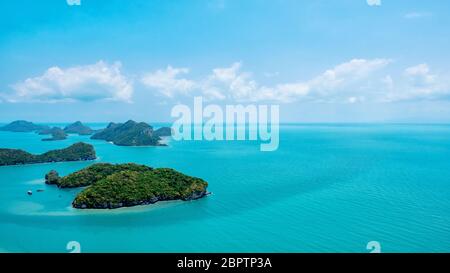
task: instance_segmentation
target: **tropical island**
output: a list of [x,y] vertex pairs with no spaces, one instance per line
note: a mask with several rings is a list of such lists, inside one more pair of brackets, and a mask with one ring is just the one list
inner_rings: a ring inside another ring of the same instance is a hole
[[50,141],[63,140],[67,138],[67,136],[66,132],[62,129],[57,127],[52,127],[54,128],[47,128],[39,131],[38,134],[41,135],[50,135],[53,137],[49,138],[45,138],[41,140],[43,141]]
[[155,131],[154,131],[152,126],[144,122],[140,122],[138,123],[132,120],[130,120],[125,123],[111,123],[104,129],[98,132],[91,137],[91,139],[104,140],[120,146],[166,146],[166,144],[160,143],[162,136],[171,136],[171,129],[167,127],[163,127]]
[[207,189],[208,183],[201,179],[185,175],[172,169],[164,168],[154,169],[148,166],[131,163],[125,164],[117,164],[99,163],[86,168],[64,177],[59,177],[58,173],[54,170],[48,173],[45,178],[47,184],[54,184],[61,188],[87,187],[78,194],[72,203],[72,207],[80,209],[114,209],[122,207],[127,207],[152,204],[159,201],[178,200],[188,201],[198,199],[208,195]]
[[49,129],[49,127],[44,125],[38,125],[31,122],[26,121],[22,120],[18,120],[13,122],[12,122],[2,127],[0,127],[0,131],[20,132],[30,132],[44,130]]
[[77,121],[74,123],[69,125],[64,128],[64,132],[68,134],[69,134],[90,135],[94,133],[94,130],[87,126],[86,126],[79,121]]
[[68,147],[64,149],[52,150],[42,154],[38,155],[32,154],[22,150],[18,149],[0,149],[0,166],[43,163],[58,162],[79,161],[96,160],[96,153],[93,146],[85,143],[79,142]]

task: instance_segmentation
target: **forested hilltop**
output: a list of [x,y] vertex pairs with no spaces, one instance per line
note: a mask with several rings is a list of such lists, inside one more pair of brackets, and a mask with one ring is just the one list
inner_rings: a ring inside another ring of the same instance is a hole
[[92,145],[79,142],[68,147],[64,149],[54,150],[49,151],[45,153],[39,155],[35,155],[19,149],[0,149],[0,166],[10,165],[29,164],[70,161],[79,161],[92,160],[96,159],[96,154],[93,146]]
[[111,209],[123,207],[152,204],[159,201],[172,200],[192,200],[202,198],[208,194],[207,189],[208,183],[201,179],[185,175],[172,169],[163,168],[159,169],[154,169],[144,165],[140,165],[132,163],[115,165],[106,163],[99,163],[86,168],[64,177],[59,177],[58,173],[54,170],[48,173],[45,178],[47,184],[54,184],[62,188],[88,187],[78,194],[72,204],[74,208],[87,209]]

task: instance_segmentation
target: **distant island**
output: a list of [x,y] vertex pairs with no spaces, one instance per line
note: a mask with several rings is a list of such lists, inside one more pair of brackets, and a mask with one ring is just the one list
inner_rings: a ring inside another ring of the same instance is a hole
[[54,184],[61,188],[87,187],[77,195],[72,204],[73,208],[84,209],[114,209],[122,207],[127,207],[152,204],[159,201],[176,200],[181,200],[185,201],[198,199],[208,195],[207,189],[208,183],[201,179],[185,175],[172,169],[163,168],[159,169],[154,169],[144,165],[139,165],[132,163],[115,165],[106,163],[99,163],[86,168],[64,177],[59,177],[58,173],[54,170],[48,173],[45,178],[47,184]]
[[56,127],[52,127],[54,128],[47,128],[39,131],[38,134],[41,135],[50,135],[53,137],[49,138],[45,138],[41,140],[43,141],[51,141],[62,140],[67,139],[67,135],[65,131],[63,129]]
[[44,141],[52,141],[63,140],[67,138],[68,134],[91,135],[91,139],[107,141],[119,146],[168,146],[160,141],[162,137],[167,137],[172,135],[171,127],[162,127],[156,130],[154,130],[152,126],[144,122],[137,122],[130,120],[125,123],[115,123],[111,122],[105,129],[99,130],[94,130],[78,121],[67,126],[63,129],[56,127],[51,127],[44,125],[38,125],[28,121],[18,120],[11,123],[0,128],[0,131],[23,132],[36,132],[41,135],[51,135],[51,137],[42,139]]
[[169,127],[162,127],[154,131],[154,135],[160,137],[168,137],[172,135],[172,129]]
[[65,133],[70,134],[89,135],[93,134],[95,132],[89,127],[84,125],[79,121],[65,127],[64,130]]
[[155,131],[154,132],[153,127],[143,122],[138,123],[132,120],[130,120],[125,123],[111,123],[104,129],[98,132],[90,138],[93,139],[104,140],[120,146],[166,146],[166,144],[160,143],[161,137],[164,136],[171,136],[171,129],[167,127],[163,127]]
[[44,125],[37,125],[31,122],[26,121],[22,120],[18,120],[18,121],[11,122],[11,123],[2,127],[0,127],[0,131],[20,132],[29,132],[38,131],[42,130],[49,129],[49,127]]
[[77,161],[81,161],[92,160],[96,159],[96,154],[93,146],[92,145],[79,142],[68,147],[64,149],[54,150],[49,151],[45,153],[39,155],[35,155],[22,150],[16,149],[0,149],[0,166],[12,165],[29,164],[43,163],[56,162]]

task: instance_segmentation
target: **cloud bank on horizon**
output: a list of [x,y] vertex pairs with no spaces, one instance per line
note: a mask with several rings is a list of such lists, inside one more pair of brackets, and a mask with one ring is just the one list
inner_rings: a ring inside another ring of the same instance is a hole
[[[171,66],[151,72],[144,73],[139,79],[140,85],[150,91],[154,91],[164,98],[178,100],[182,96],[186,97],[201,96],[210,101],[260,102],[291,103],[300,101],[336,103],[390,102],[416,100],[447,100],[450,96],[450,82],[446,76],[433,73],[430,67],[425,63],[407,67],[394,76],[384,71],[393,61],[385,58],[377,59],[353,59],[333,67],[310,79],[287,82],[281,82],[270,86],[259,84],[250,72],[243,71],[241,62],[235,62],[231,66],[215,68],[208,74],[196,80],[188,78],[190,68],[176,68]],[[86,101],[109,100],[113,101],[132,102],[133,92],[136,84],[132,77],[124,75],[121,71],[122,64],[118,62],[110,65],[102,60],[94,64],[65,68],[60,68],[56,66],[47,69],[42,75],[28,78],[23,81],[11,85],[13,92],[3,96],[4,100],[11,102],[35,102]]]

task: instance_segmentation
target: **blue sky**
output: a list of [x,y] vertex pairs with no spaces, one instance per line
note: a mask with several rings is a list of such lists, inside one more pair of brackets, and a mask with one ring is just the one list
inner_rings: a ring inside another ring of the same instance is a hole
[[170,110],[177,103],[192,104],[194,96],[202,96],[211,104],[279,104],[282,122],[450,122],[450,2],[445,0],[428,1],[416,0],[304,0],[234,0],[172,0],[132,0],[81,0],[81,5],[68,5],[67,0],[4,0],[0,12],[0,122],[22,119],[37,121],[123,121],[131,118],[146,121],[171,121]]

